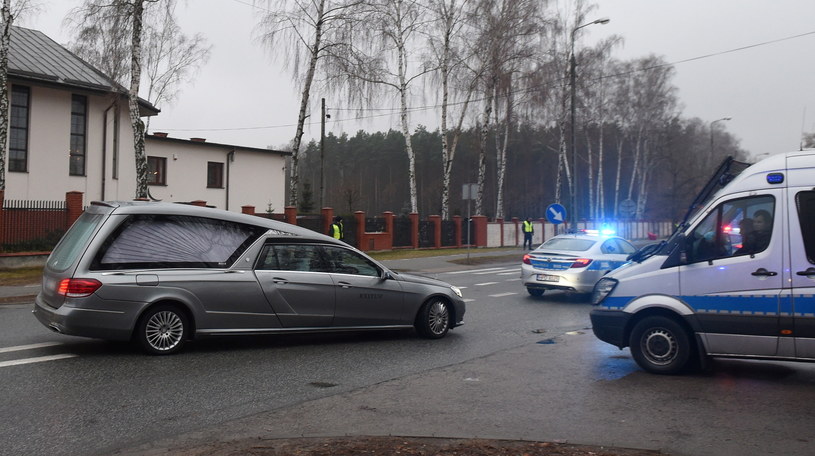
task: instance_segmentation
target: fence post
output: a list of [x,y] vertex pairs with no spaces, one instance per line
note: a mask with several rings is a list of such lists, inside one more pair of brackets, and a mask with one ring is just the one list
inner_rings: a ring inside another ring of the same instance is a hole
[[333,222],[334,212],[332,207],[324,207],[321,209],[322,221],[322,225],[323,227],[322,234],[326,234],[330,232],[330,227]]
[[476,215],[472,217],[474,228],[474,238],[473,240],[476,247],[488,247],[487,236],[487,217],[482,215]]
[[441,247],[441,216],[437,215],[430,215],[428,218],[433,225],[434,233],[434,247],[438,249]]
[[287,206],[284,208],[285,220],[286,222],[293,225],[297,225],[297,211],[296,207],[292,206]]
[[66,192],[66,228],[70,227],[81,215],[83,211],[83,192],[75,191]]
[[454,233],[455,231],[455,245],[458,249],[462,247],[462,217],[457,215],[452,217],[455,225]]
[[394,213],[390,211],[383,212],[383,217],[385,221],[385,232],[386,230],[388,240],[387,243],[390,247],[389,246],[388,250],[393,250],[394,232]]
[[411,232],[410,230],[412,248],[417,249],[419,248],[419,213],[409,213],[408,216],[410,220],[411,224]]
[[513,226],[514,224],[515,236],[514,245],[516,246],[520,243],[519,241],[521,240],[519,235],[521,230],[519,226],[519,218],[517,217],[513,217],[512,220]]
[[365,235],[366,231],[366,225],[365,212],[361,211],[355,211],[354,215],[356,222],[356,228],[357,248],[363,251],[371,250],[374,247],[368,245],[367,238]]
[[0,189],[0,242],[4,239],[3,235],[4,235],[5,224],[4,197],[4,189]]

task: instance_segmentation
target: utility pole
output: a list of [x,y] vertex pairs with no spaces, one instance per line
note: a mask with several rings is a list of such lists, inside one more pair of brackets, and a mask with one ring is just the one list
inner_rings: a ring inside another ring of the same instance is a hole
[[321,98],[321,130],[320,153],[320,211],[325,205],[324,176],[324,152],[325,130],[326,111],[325,102],[325,98]]

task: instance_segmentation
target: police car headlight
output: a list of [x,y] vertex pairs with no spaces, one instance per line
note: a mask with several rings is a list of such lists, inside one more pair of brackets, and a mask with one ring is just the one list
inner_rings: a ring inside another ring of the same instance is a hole
[[463,297],[461,290],[458,287],[454,286],[450,286],[451,290],[459,297]]
[[618,282],[616,279],[608,278],[601,278],[595,285],[592,296],[592,304],[597,305],[611,293],[616,286]]

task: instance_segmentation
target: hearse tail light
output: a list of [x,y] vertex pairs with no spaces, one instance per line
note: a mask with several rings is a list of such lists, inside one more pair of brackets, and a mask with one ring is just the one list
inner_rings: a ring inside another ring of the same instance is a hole
[[67,278],[60,281],[57,291],[59,295],[72,298],[85,297],[89,296],[102,286],[101,282],[95,279],[71,279]]

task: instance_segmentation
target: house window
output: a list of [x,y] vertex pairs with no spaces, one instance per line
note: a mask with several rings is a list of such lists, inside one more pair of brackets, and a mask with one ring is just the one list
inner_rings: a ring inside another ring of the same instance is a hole
[[72,95],[71,114],[70,151],[70,158],[69,171],[70,175],[85,176],[86,140],[87,110],[87,97],[79,95]]
[[148,168],[148,176],[147,183],[150,185],[166,185],[166,158],[162,157],[147,156]]
[[224,163],[216,162],[207,162],[207,188],[223,188]]
[[9,128],[9,155],[8,170],[11,172],[27,172],[28,140],[29,119],[30,89],[28,86],[12,86],[11,101],[11,110]]

